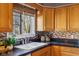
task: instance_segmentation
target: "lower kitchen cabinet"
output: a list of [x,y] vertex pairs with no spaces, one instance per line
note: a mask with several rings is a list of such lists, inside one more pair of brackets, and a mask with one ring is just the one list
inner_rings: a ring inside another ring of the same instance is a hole
[[51,46],[45,47],[36,51],[35,50],[32,54],[32,56],[79,56],[79,48],[74,47],[70,47],[62,46],[53,45]]
[[50,56],[50,46],[48,46],[43,48],[42,48],[36,51],[32,52],[32,56]]
[[60,46],[53,46],[52,44],[51,49],[51,56],[60,56],[61,54]]
[[73,47],[67,47],[61,46],[61,56],[79,56],[79,48]]
[[79,49],[79,48],[73,47],[60,46],[53,46],[52,44],[51,49],[51,56],[79,56],[79,51],[78,53]]

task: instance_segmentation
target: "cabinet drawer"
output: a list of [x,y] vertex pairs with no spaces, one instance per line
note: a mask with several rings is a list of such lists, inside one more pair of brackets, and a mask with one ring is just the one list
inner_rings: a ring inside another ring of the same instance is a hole
[[79,48],[71,47],[61,47],[61,52],[69,52],[74,54],[78,54],[79,56],[79,51],[78,53],[79,49]]

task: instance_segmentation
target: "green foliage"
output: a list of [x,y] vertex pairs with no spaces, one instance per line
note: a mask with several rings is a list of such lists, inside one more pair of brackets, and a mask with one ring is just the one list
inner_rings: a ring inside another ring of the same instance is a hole
[[14,37],[11,37],[7,38],[7,40],[5,40],[5,45],[14,45],[16,41]]

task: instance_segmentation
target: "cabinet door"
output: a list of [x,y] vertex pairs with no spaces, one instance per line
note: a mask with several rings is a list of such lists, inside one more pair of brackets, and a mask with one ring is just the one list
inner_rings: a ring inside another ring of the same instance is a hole
[[61,56],[79,56],[77,54],[66,52],[61,52]]
[[60,46],[53,46],[52,44],[51,49],[51,56],[60,56],[61,54]]
[[45,47],[34,52],[32,52],[32,56],[50,56],[50,46],[46,47]]
[[53,31],[54,29],[54,9],[50,8],[43,8],[43,12],[44,22],[44,31]]
[[8,32],[12,31],[12,4],[6,3],[0,3],[0,32]]
[[67,47],[61,46],[61,55],[64,56],[64,55],[67,56],[79,56],[79,51],[78,53],[79,49],[79,48],[73,47]]
[[67,8],[65,7],[58,7],[60,8],[56,8],[55,11],[55,31],[66,31],[66,20],[67,16],[66,18],[67,11]]
[[68,13],[69,19],[68,17],[69,21],[69,30],[72,31],[79,31],[79,5],[71,5],[73,6],[69,6],[68,9]]
[[67,47],[61,46],[61,55],[64,56],[79,56],[79,51],[78,53],[79,49],[79,48],[71,47]]

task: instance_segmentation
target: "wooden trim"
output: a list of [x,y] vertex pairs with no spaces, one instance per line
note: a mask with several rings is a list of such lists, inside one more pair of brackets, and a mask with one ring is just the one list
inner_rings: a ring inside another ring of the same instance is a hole
[[36,9],[35,20],[35,31],[37,31],[37,11]]
[[30,8],[35,10],[35,8],[27,4],[23,3],[17,3],[23,5]]
[[67,8],[67,31],[69,31],[70,25],[70,11],[68,7]]
[[45,14],[44,16],[45,12],[44,14],[45,9],[44,11],[45,7],[44,6],[43,11],[43,29],[45,32]]
[[[11,5],[9,7],[9,11],[10,13],[9,14],[10,20],[9,25],[10,23],[9,27],[10,33],[12,31],[13,27],[13,4],[12,3],[8,4]],[[12,13],[12,14],[11,15],[11,13]]]
[[69,25],[68,20],[68,8],[66,7],[65,6],[66,10],[66,32],[68,29],[68,25],[69,27],[68,23]]
[[55,31],[55,8],[54,11],[54,17],[53,22],[54,20],[53,24],[54,23],[53,25],[54,27],[53,31]]
[[28,6],[16,3],[13,4],[13,9],[18,10],[18,12],[23,13],[23,12],[33,14],[35,14],[35,9],[29,8]]

